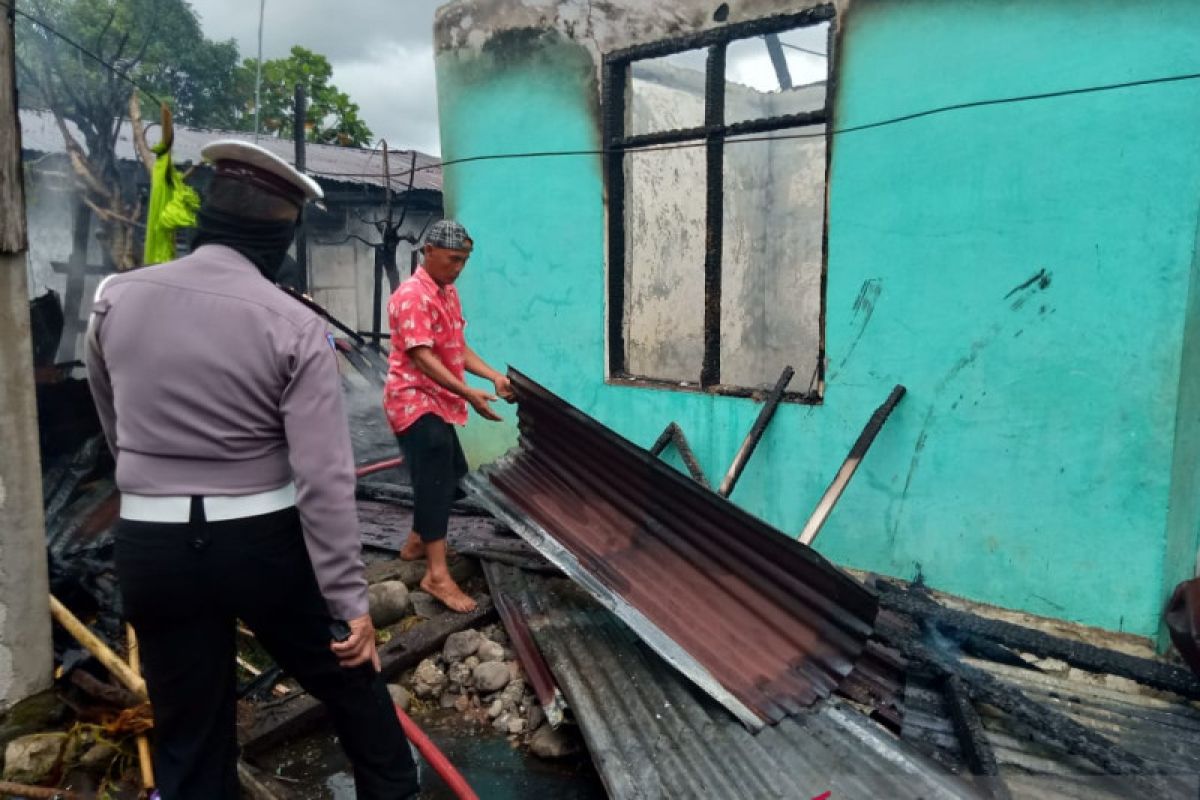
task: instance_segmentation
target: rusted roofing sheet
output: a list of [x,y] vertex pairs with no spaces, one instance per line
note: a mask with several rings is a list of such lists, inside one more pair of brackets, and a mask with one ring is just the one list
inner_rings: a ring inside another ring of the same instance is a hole
[[519,404],[520,446],[495,464],[467,481],[494,513],[635,630],[651,647],[752,728],[776,722],[829,695],[851,670],[871,632],[877,608],[875,595],[811,550],[707,490],[566,403],[515,370],[510,374]]
[[509,575],[507,586],[519,585],[513,596],[525,612],[534,636],[570,703],[608,793],[615,800],[701,800],[805,800],[828,795],[833,800],[946,800],[978,797],[970,787],[844,703],[833,698],[753,734],[641,644],[631,630],[569,582],[497,566]]

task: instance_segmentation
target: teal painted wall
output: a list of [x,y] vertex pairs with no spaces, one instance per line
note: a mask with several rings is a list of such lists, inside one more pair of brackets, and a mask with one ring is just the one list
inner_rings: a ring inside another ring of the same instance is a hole
[[[1155,634],[1162,601],[1175,581],[1190,574],[1197,542],[1200,440],[1200,330],[1184,323],[1200,310],[1194,282],[1200,202],[1200,83],[1192,81],[961,111],[836,138],[831,170],[826,338],[829,364],[824,404],[782,407],[732,499],[785,531],[797,533],[869,415],[897,381],[910,388],[818,539],[817,549],[840,564],[908,578],[920,572],[935,587],[977,600],[1143,635]],[[684,427],[710,477],[719,478],[760,407],[749,400],[611,386],[604,383],[605,287],[603,181],[598,157],[562,157],[472,163],[445,168],[448,211],[470,226],[478,246],[461,286],[472,344],[490,360],[515,365],[640,445],[649,445],[670,420]],[[838,125],[848,126],[941,105],[1196,71],[1200,16],[1190,0],[1145,5],[1105,0],[906,0],[857,3],[845,18],[835,109]],[[598,147],[599,113],[594,65],[585,48],[551,34],[524,32],[496,38],[481,52],[442,52],[437,59],[443,157]],[[473,421],[464,438],[473,461],[490,460],[516,441],[512,426]]]

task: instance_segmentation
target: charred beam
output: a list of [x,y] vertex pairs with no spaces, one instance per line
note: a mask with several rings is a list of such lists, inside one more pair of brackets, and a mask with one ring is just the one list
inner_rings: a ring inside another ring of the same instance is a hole
[[1117,675],[1156,689],[1175,693],[1190,699],[1200,699],[1200,681],[1188,670],[1168,664],[1125,654],[1081,642],[1070,641],[1022,626],[944,607],[933,600],[887,582],[879,581],[881,605],[940,626],[956,629],[1000,644],[1009,648],[1044,658],[1055,658],[1090,672]]
[[794,369],[790,366],[786,366],[780,376],[737,453],[718,491],[721,496],[726,497],[730,495],[778,408],[788,384],[794,375]]
[[990,795],[997,800],[1008,800],[1011,796],[1000,776],[999,766],[978,713],[961,678],[951,673],[943,679],[942,689],[949,715],[958,739],[963,757],[971,774],[994,779],[987,784]]
[[[706,230],[704,272],[703,361],[699,382],[705,387],[721,384],[721,335],[724,198],[724,139],[720,132],[711,132],[706,139]],[[705,123],[711,130],[724,126],[726,47],[723,42],[709,46],[706,77]]]
[[711,488],[702,468],[683,431],[677,423],[671,422],[652,446],[649,452],[656,457],[661,455],[669,444],[674,444],[680,456],[693,479],[707,488]]
[[777,33],[773,33],[764,35],[764,41],[781,89],[786,90],[793,88],[793,84],[786,58]]
[[884,624],[877,628],[877,635],[897,649],[910,661],[924,664],[944,679],[953,676],[958,676],[972,701],[991,705],[1005,713],[1018,723],[1025,726],[1035,741],[1058,750],[1087,759],[1108,774],[1129,776],[1131,782],[1139,786],[1144,797],[1174,797],[1180,789],[1171,776],[1149,774],[1145,761],[1057,710],[1037,702],[1019,689],[1007,686],[990,674],[929,648],[890,624]]
[[[608,211],[607,221],[609,262],[608,275],[608,370],[610,376],[621,375],[625,370],[625,219],[625,171],[623,154],[617,150],[605,155],[605,187]],[[624,136],[625,97],[629,71],[627,63],[605,61],[604,70],[604,93],[603,142],[606,150],[612,150],[613,144]]]
[[797,12],[771,16],[635,46],[616,51],[607,56],[606,61],[622,62],[666,56],[683,51],[702,48],[731,40],[782,32],[794,28],[810,26],[833,20],[837,14],[833,4],[825,4]]
[[845,461],[823,496],[799,537],[799,541],[806,545],[811,545],[839,499],[883,425],[906,392],[905,386],[896,385],[889,396],[881,406],[877,408],[860,435],[853,445]]

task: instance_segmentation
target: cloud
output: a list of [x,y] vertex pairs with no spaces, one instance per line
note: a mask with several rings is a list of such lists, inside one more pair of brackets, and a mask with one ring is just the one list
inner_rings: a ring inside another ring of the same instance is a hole
[[369,60],[358,60],[335,63],[334,81],[360,105],[362,118],[366,120],[377,138],[386,138],[392,147],[417,149],[427,153],[439,153],[434,63],[432,47],[402,46]]
[[[333,66],[333,83],[359,105],[362,117],[378,138],[386,138],[391,146],[439,154],[432,32],[434,10],[445,0],[357,0],[336,4],[325,0],[265,0],[263,54],[265,59],[284,57],[295,44],[325,55]],[[257,54],[259,4],[253,0],[191,0],[207,38],[218,40],[235,39],[244,58]]]
[[[265,0],[263,53],[266,59],[284,57],[293,45],[303,46],[328,57],[333,67],[333,82],[361,107],[361,115],[377,138],[386,138],[391,146],[440,154],[438,131],[432,33],[434,12],[446,0],[343,0],[337,4],[325,0]],[[207,37],[219,40],[236,39],[244,57],[256,55],[259,5],[255,0],[191,0]],[[787,50],[785,54],[793,79],[798,85],[825,78],[825,59],[797,51],[796,46],[823,52],[827,44],[827,24],[780,34]],[[731,46],[728,70],[730,79],[767,91],[778,88],[776,75],[761,41],[751,39]],[[682,54],[671,58],[702,69],[703,52]]]

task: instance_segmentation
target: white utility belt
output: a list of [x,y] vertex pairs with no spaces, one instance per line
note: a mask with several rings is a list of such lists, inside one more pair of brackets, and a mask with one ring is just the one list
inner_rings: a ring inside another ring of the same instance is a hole
[[[235,496],[205,496],[201,499],[206,520],[213,522],[244,518],[266,514],[295,506],[296,490],[294,483],[290,482],[280,488],[255,494]],[[185,523],[190,520],[191,496],[151,496],[121,493],[120,517],[128,521],[170,523]]]

